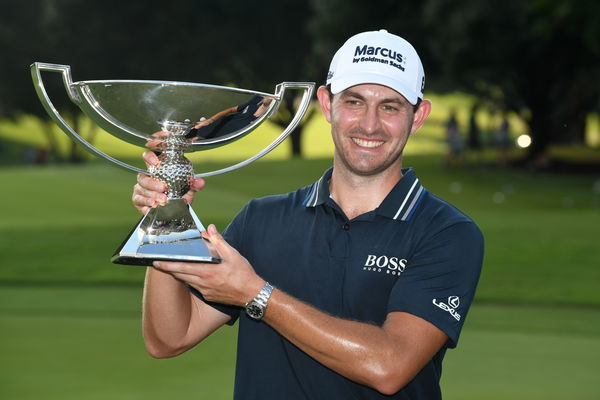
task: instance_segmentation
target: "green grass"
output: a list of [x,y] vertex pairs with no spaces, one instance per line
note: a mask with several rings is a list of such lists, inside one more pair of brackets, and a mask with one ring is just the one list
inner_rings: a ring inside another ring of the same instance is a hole
[[[194,349],[183,355],[169,360],[153,360],[146,354],[141,337],[140,288],[54,287],[3,287],[0,291],[0,398],[20,400],[37,399],[156,399],[193,397],[201,399],[231,399],[234,370],[236,328],[223,328]],[[458,348],[447,352],[442,383],[446,399],[553,399],[576,398],[582,400],[599,398],[600,392],[596,383],[598,373],[597,356],[600,351],[600,310],[546,307],[522,307],[476,304],[469,314]]]
[[473,399],[499,399],[556,400],[568,398],[590,400],[600,398],[597,380],[600,369],[597,364],[597,356],[600,352],[600,311],[549,307],[521,307],[474,305],[462,334],[458,348],[447,353],[442,381],[442,386],[447,400]]
[[[478,301],[513,303],[600,306],[600,268],[597,262],[597,240],[600,223],[600,196],[597,179],[592,176],[555,176],[500,169],[472,168],[443,169],[439,157],[409,156],[404,164],[414,165],[426,187],[473,217],[483,230],[486,240],[485,264],[477,297]],[[140,217],[129,203],[134,178],[133,174],[99,163],[91,163],[77,166],[19,167],[0,169],[0,181],[16,195],[0,197],[3,215],[0,225],[0,283],[53,283],[118,284],[139,282],[141,273],[137,268],[119,267],[109,264],[109,257]],[[315,181],[329,164],[327,159],[260,162],[232,173],[207,179],[207,188],[199,196],[193,207],[204,223],[215,223],[222,230],[234,214],[252,197],[288,191]],[[208,168],[219,167],[211,163]]]
[[228,399],[232,393],[236,328],[224,329],[203,343],[194,351],[173,359],[153,360],[145,351],[141,335],[140,288],[99,288],[84,287],[52,288],[1,288],[0,295],[4,305],[0,307],[0,352],[2,359],[0,366],[0,398],[13,400],[38,399],[158,399],[168,399],[189,396],[211,399]]

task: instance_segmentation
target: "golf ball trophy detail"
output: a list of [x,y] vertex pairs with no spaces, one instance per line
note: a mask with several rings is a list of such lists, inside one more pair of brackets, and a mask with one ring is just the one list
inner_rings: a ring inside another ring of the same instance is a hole
[[[263,156],[282,143],[298,124],[310,105],[315,83],[284,82],[276,86],[273,94],[236,88],[185,82],[134,80],[101,80],[72,82],[70,66],[37,62],[30,66],[35,89],[42,104],[49,115],[64,132],[89,152],[114,164],[132,171],[152,176],[168,184],[167,203],[151,209],[139,222],[111,257],[113,263],[131,265],[151,265],[154,260],[163,260],[219,263],[221,258],[201,234],[205,229],[195,212],[182,198],[190,189],[191,179],[217,175],[243,167]],[[41,72],[59,73],[70,100],[97,125],[117,139],[157,152],[161,164],[145,170],[130,165],[103,152],[89,143],[67,123],[49,98]],[[246,160],[222,169],[195,174],[193,164],[186,158],[185,153],[222,147],[243,137],[253,131],[277,111],[286,90],[300,90],[302,95],[295,114],[286,128],[266,147]]]

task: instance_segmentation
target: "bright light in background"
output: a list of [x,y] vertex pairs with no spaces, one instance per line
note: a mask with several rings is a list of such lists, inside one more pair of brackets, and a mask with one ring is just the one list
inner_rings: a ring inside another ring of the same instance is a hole
[[526,134],[521,134],[523,135],[518,136],[517,141],[517,145],[521,148],[526,148],[530,146],[532,142],[532,140],[530,136]]

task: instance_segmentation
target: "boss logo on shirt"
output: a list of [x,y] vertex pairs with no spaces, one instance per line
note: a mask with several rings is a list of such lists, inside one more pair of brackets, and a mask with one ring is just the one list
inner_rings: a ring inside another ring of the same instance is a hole
[[384,272],[384,271],[388,274],[396,275],[400,275],[405,269],[407,264],[407,260],[402,258],[396,257],[392,257],[384,255],[373,255],[371,254],[367,256],[363,269],[364,270],[379,272]]
[[445,303],[441,301],[437,301],[437,299],[433,299],[433,304],[445,311],[449,312],[457,321],[460,321],[461,316],[456,310],[460,303],[460,300],[458,296],[449,296],[447,302]]

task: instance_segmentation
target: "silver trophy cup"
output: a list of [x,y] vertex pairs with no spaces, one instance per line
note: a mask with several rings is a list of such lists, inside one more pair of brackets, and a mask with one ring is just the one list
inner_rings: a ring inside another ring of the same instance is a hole
[[[117,249],[111,259],[113,263],[132,265],[151,265],[154,260],[165,260],[219,263],[219,255],[201,235],[205,228],[191,207],[181,198],[189,190],[192,179],[225,173],[247,165],[268,153],[280,144],[296,127],[307,110],[311,100],[314,83],[280,83],[273,94],[220,86],[181,82],[130,80],[101,80],[72,82],[69,66],[36,62],[31,65],[32,78],[39,98],[49,115],[65,133],[91,153],[126,169],[155,177],[168,184],[167,204],[151,209],[140,221]],[[96,124],[107,132],[124,141],[159,153],[160,165],[147,171],[130,165],[110,156],[93,146],[74,130],[62,117],[49,98],[42,79],[42,71],[60,73],[69,98]],[[290,123],[271,144],[252,157],[223,169],[195,174],[192,163],[185,157],[185,153],[221,147],[244,137],[273,115],[279,106],[286,90],[302,90],[302,98]]]

